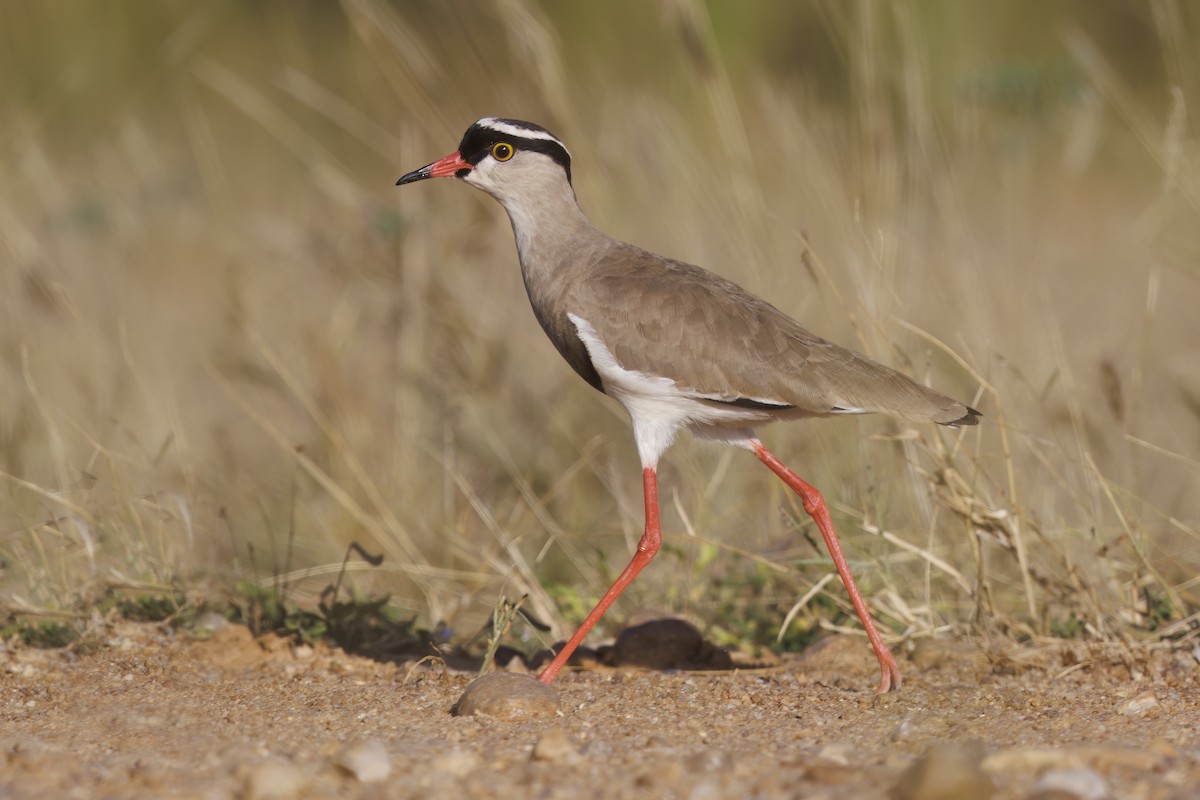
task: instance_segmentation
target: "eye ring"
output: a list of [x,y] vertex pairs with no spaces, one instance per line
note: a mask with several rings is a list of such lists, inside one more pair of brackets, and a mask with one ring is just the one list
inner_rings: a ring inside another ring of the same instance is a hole
[[510,160],[516,152],[511,144],[504,142],[499,142],[493,145],[490,152],[493,158],[498,161],[503,162]]

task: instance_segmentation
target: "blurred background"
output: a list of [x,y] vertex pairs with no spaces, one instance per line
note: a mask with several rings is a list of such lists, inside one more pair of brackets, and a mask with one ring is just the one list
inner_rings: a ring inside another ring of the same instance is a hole
[[[352,557],[347,582],[362,594],[389,595],[395,612],[470,635],[508,595],[566,634],[624,565],[642,530],[640,470],[624,413],[561,364],[527,307],[507,219],[492,199],[452,180],[395,189],[398,176],[453,151],[469,122],[490,114],[538,121],[568,142],[580,203],[599,228],[651,250],[708,267],[763,295],[821,335],[865,352],[982,410],[977,431],[934,430],[878,418],[820,420],[763,430],[768,446],[825,494],[864,591],[885,630],[914,637],[945,631],[1101,637],[1182,633],[1195,618],[1200,547],[1200,64],[1200,9],[1186,2],[761,2],[678,0],[563,3],[525,1],[93,2],[4,2],[0,20],[0,602],[8,613],[81,616],[112,591],[224,593],[237,581],[287,582],[302,605],[332,581],[350,541],[386,557],[378,568]],[[661,475],[665,550],[620,602],[612,621],[643,607],[687,614],[723,643],[774,641],[786,613],[795,612],[782,644],[797,647],[818,625],[841,625],[849,605],[802,507],[747,454],[684,440],[667,455]]]

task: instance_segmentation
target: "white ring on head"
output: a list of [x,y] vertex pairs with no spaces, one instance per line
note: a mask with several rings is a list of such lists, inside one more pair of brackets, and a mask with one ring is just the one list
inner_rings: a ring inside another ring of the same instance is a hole
[[510,136],[549,141],[556,143],[570,154],[570,152],[558,138],[544,130],[527,128],[494,118],[481,118],[474,124],[481,127],[485,127]]

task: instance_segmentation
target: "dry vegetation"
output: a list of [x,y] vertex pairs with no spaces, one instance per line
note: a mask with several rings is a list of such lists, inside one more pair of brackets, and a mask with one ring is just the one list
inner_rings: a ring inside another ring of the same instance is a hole
[[[81,616],[107,590],[201,589],[288,572],[302,602],[328,583],[351,540],[387,558],[350,576],[361,592],[390,592],[400,609],[472,634],[505,592],[565,632],[579,606],[598,596],[641,532],[640,473],[622,412],[561,365],[526,307],[507,220],[487,197],[449,182],[398,191],[393,179],[452,150],[469,121],[489,113],[542,121],[573,147],[577,191],[596,224],[619,237],[712,268],[763,294],[825,336],[865,351],[981,408],[985,425],[963,433],[920,428],[876,418],[818,421],[763,431],[778,453],[826,494],[878,618],[893,634],[915,637],[943,631],[1137,637],[1185,634],[1195,620],[1200,546],[1200,168],[1195,110],[1200,104],[1200,21],[1191,5],[1169,2],[1091,7],[1037,3],[780,4],[773,8],[681,0],[539,6],[525,0],[472,4],[349,0],[336,4],[5,4],[0,23],[10,41],[0,57],[0,540],[3,608],[26,615]],[[740,637],[757,618],[775,623],[831,570],[795,501],[746,455],[685,441],[668,455],[661,480],[668,549],[623,600],[679,611]],[[832,607],[800,609],[801,629]],[[824,584],[830,603],[845,604],[837,582]]]

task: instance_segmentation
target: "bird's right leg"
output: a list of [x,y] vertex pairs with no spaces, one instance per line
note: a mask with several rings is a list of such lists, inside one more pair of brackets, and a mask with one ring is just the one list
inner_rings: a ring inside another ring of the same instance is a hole
[[573,635],[538,677],[543,684],[550,684],[585,637],[621,593],[653,558],[661,547],[656,471],[654,467],[645,467],[643,473],[645,505],[645,532],[630,562]]

